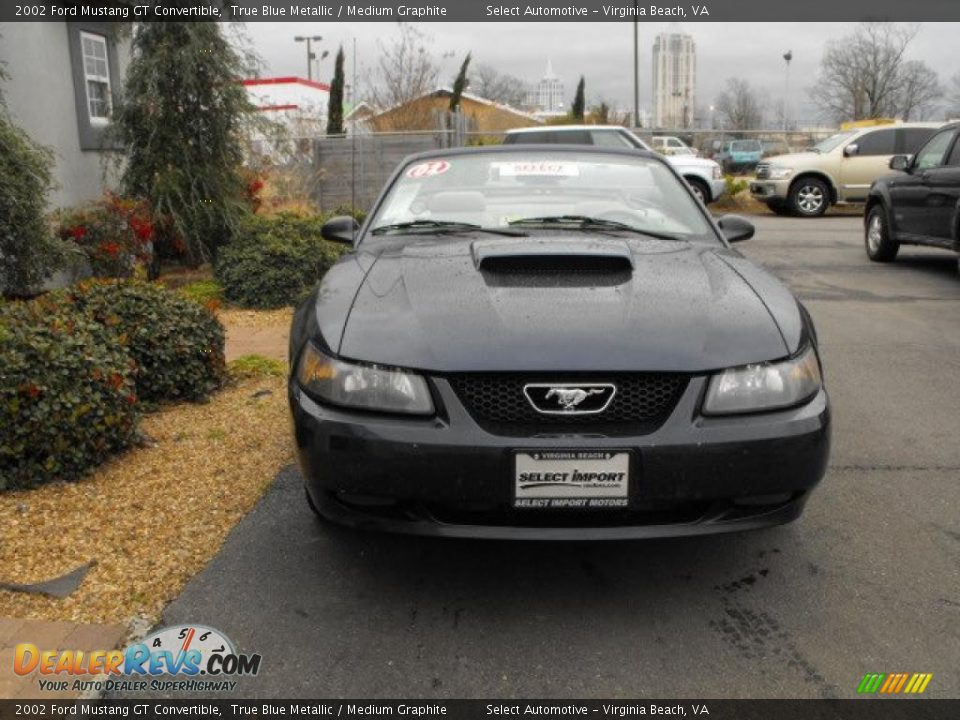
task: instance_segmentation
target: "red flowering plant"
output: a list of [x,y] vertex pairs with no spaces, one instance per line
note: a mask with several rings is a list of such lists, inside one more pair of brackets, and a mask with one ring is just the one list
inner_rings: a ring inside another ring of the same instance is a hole
[[259,210],[263,202],[261,194],[265,185],[263,178],[250,168],[243,168],[241,172],[241,177],[244,183],[244,197],[249,206],[252,213],[256,214]]
[[154,250],[153,245],[156,233],[153,219],[147,204],[143,201],[107,194],[99,201],[80,207],[61,211],[57,217],[60,237],[78,246],[90,264],[93,276],[103,278],[123,278],[133,276],[139,267],[148,267],[152,260]]

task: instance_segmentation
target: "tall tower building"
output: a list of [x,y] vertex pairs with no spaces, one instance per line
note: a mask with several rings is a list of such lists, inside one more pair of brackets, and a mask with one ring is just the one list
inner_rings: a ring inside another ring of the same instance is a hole
[[694,122],[694,117],[696,82],[696,56],[695,43],[692,36],[678,32],[660,33],[653,43],[653,79],[654,121],[657,128],[690,128]]
[[536,94],[537,98],[536,104],[539,110],[546,113],[555,113],[562,112],[564,105],[564,88],[562,80],[554,74],[551,61],[548,60],[545,74],[539,82],[537,86]]

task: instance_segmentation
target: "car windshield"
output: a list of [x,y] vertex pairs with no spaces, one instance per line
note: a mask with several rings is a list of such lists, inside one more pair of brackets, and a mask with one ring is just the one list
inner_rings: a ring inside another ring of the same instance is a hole
[[732,151],[741,152],[752,152],[759,151],[761,147],[758,141],[736,141],[731,144]]
[[846,131],[831,136],[821,141],[813,146],[812,150],[823,154],[828,153],[834,149],[855,134],[855,131]]
[[647,232],[653,236],[714,243],[720,242],[690,192],[662,161],[632,155],[569,150],[519,150],[515,152],[485,152],[414,161],[403,168],[368,225],[374,235],[421,234],[454,234],[479,230],[534,230],[542,228],[598,233]]

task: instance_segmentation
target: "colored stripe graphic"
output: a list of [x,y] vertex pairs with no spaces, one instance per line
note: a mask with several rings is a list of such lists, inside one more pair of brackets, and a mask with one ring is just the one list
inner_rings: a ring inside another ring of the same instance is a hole
[[881,682],[885,679],[885,674],[875,673],[866,673],[857,690],[858,693],[875,693],[879,689]]
[[863,677],[857,688],[856,692],[860,694],[870,694],[874,693],[887,694],[922,694],[933,677],[933,673],[894,673],[890,674],[878,673],[867,673]]
[[918,675],[918,679],[912,692],[915,694],[919,694],[923,693],[933,676],[933,673],[922,673]]

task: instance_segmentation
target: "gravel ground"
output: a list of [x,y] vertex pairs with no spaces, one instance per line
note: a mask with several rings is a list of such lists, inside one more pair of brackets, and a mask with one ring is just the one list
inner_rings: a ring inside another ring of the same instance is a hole
[[100,623],[126,623],[138,615],[152,621],[219,549],[229,531],[254,506],[280,467],[291,461],[291,443],[283,377],[244,380],[217,394],[208,404],[170,406],[144,418],[141,427],[150,442],[108,462],[83,481],[71,484],[57,483],[30,490],[0,494],[0,579],[20,583],[33,583],[56,577],[93,560],[96,564],[75,593],[63,600],[37,595],[0,591],[0,616]]

